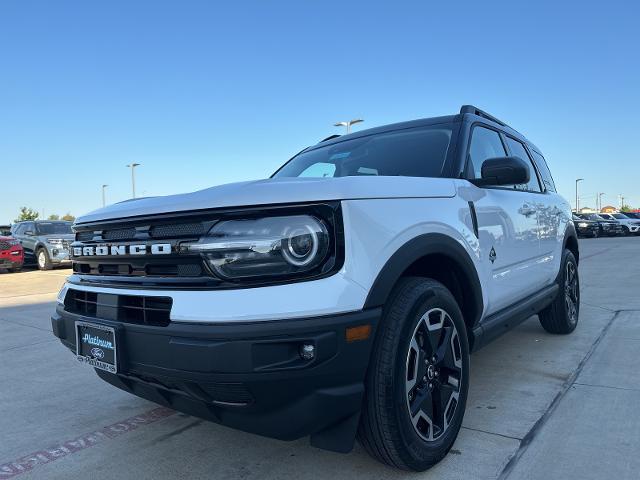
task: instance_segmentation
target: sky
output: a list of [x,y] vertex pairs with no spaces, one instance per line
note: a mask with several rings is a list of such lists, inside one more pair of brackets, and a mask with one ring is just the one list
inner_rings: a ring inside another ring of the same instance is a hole
[[107,204],[131,198],[130,162],[141,163],[136,172],[137,196],[163,195],[196,190],[228,182],[265,178],[297,151],[341,130],[332,123],[353,118],[365,119],[356,129],[413,119],[457,113],[462,104],[473,104],[504,120],[533,141],[545,154],[560,193],[574,204],[576,178],[581,177],[581,206],[595,206],[596,192],[604,192],[603,203],[617,205],[620,193],[631,206],[640,207],[640,189],[638,133],[640,113],[640,7],[632,1],[441,2],[307,1],[115,1],[106,2],[5,0],[0,3],[0,179],[0,223],[14,220],[21,205],[49,214],[82,214],[102,206],[101,186],[106,183]]

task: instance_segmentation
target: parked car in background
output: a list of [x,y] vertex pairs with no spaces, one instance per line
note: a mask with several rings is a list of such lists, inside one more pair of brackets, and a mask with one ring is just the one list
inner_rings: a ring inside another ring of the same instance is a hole
[[577,215],[573,213],[572,218],[578,236],[583,237],[598,237],[600,232],[600,228],[598,222],[591,220],[584,219]]
[[0,236],[4,236],[6,237],[11,236],[11,225],[0,225]]
[[12,229],[13,236],[18,240],[24,249],[25,263],[35,263],[40,270],[49,270],[55,266],[62,265],[71,266],[69,254],[69,246],[74,240],[71,222],[63,221],[36,221],[17,222]]
[[598,223],[600,230],[599,234],[606,236],[614,236],[623,234],[623,228],[621,223],[614,220],[609,220],[604,218],[598,214],[592,213],[586,213],[577,215],[582,219],[594,221]]
[[640,220],[640,212],[620,212],[628,218],[635,220]]
[[638,219],[628,217],[621,213],[613,213],[609,214],[601,214],[602,217],[608,220],[612,219],[619,222],[623,227],[623,232],[628,235],[633,234],[638,234],[640,231],[640,220]]
[[6,269],[12,272],[21,270],[24,263],[24,251],[18,240],[5,234],[7,230],[2,230],[0,233],[0,269]]

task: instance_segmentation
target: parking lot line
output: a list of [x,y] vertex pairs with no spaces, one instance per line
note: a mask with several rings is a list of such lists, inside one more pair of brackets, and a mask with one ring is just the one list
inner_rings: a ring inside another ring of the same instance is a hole
[[163,407],[158,407],[146,412],[106,426],[100,429],[70,440],[62,441],[42,450],[36,451],[4,464],[0,465],[0,479],[8,479],[29,471],[38,466],[50,463],[85,449],[96,445],[106,440],[123,435],[142,426],[150,424],[176,414],[173,410]]

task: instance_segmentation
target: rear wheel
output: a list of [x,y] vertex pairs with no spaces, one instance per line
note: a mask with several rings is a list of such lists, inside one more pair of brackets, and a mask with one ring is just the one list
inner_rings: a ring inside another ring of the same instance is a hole
[[40,270],[52,270],[52,265],[47,251],[45,248],[41,248],[36,252],[36,257],[37,265]]
[[359,440],[369,454],[388,465],[407,470],[423,471],[440,461],[447,453],[456,439],[463,419],[467,396],[469,371],[469,351],[465,325],[459,307],[449,290],[437,281],[420,278],[405,278],[399,284],[385,309],[378,333],[367,378],[366,395],[358,435]]
[[575,258],[572,252],[568,249],[564,251],[561,272],[559,276],[559,284],[560,288],[558,294],[552,303],[538,314],[540,322],[544,329],[548,332],[556,334],[567,334],[572,332],[576,327],[579,319],[580,299],[580,292],[578,268]]

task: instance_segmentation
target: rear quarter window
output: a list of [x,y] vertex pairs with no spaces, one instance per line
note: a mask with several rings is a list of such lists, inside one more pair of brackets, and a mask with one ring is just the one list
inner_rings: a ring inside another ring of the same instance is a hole
[[534,150],[530,149],[537,167],[539,173],[547,191],[556,192],[555,185],[549,169],[545,160],[543,156]]

